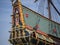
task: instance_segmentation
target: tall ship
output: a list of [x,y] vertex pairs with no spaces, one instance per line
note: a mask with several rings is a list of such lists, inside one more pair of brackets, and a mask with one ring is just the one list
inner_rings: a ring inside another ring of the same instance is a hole
[[[51,19],[50,5],[51,4],[59,15],[60,15],[59,11],[58,11],[51,0],[48,0],[48,6],[49,14],[49,18],[47,18],[38,13],[27,7],[23,5],[22,5],[20,0],[11,0],[12,4],[12,15],[11,16],[12,20],[12,24],[10,32],[9,30],[10,34],[9,41],[12,45],[60,45],[60,23],[58,23],[52,20]],[[34,1],[36,2],[37,0]]]

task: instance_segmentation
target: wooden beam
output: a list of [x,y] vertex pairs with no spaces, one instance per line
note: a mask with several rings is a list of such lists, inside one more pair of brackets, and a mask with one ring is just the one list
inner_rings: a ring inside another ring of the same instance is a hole
[[48,0],[48,11],[49,19],[51,19],[51,15],[50,6],[50,0]]

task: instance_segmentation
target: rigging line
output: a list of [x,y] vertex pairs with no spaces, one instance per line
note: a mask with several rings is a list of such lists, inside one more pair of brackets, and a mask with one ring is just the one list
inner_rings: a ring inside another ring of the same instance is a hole
[[35,2],[39,1],[37,0],[33,1]]
[[59,15],[60,17],[60,13],[52,2],[51,0],[50,1],[50,2],[54,8],[55,10]]

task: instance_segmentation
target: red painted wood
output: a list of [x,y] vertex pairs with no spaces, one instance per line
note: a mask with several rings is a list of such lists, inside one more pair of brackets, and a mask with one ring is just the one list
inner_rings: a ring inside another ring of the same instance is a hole
[[33,29],[31,26],[27,25],[26,24],[26,28],[30,30],[34,30]]
[[29,15],[29,14],[27,12],[25,15],[27,19]]
[[56,28],[55,29],[54,27],[53,32],[56,32]]
[[[43,32],[40,30],[36,30],[36,32],[43,35],[48,36],[45,32]],[[26,24],[26,28],[32,31],[33,29],[31,26],[27,25]]]

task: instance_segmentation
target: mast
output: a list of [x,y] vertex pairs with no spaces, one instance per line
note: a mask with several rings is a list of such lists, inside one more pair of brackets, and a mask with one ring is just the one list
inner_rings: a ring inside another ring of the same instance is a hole
[[48,11],[49,19],[51,19],[51,15],[50,6],[50,0],[46,0],[48,1]]

